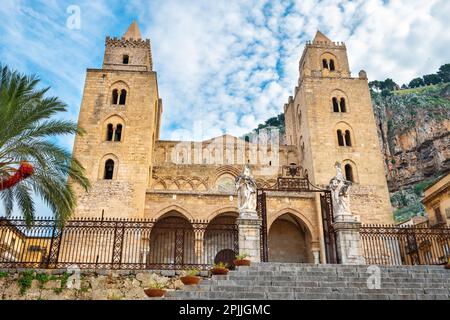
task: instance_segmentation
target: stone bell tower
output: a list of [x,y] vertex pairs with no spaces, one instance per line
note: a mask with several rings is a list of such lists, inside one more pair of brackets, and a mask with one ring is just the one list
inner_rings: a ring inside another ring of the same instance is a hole
[[314,184],[326,186],[334,175],[334,166],[336,162],[342,163],[342,169],[346,179],[353,182],[351,193],[353,214],[360,216],[363,223],[392,223],[393,219],[382,156],[380,149],[366,72],[361,70],[357,78],[352,77],[350,72],[346,46],[343,42],[334,42],[318,31],[313,41],[307,42],[300,61],[298,85],[295,89],[295,94],[285,106],[286,130],[287,143],[297,146],[302,165],[308,172],[310,179]]
[[88,194],[77,188],[77,207],[74,217],[98,217],[143,218],[146,190],[151,178],[154,143],[159,137],[162,104],[158,94],[157,76],[153,69],[150,40],[143,40],[137,23],[133,22],[122,38],[107,38],[103,65],[101,69],[88,69],[78,123],[86,134],[76,137],[73,154],[81,162],[93,187]]

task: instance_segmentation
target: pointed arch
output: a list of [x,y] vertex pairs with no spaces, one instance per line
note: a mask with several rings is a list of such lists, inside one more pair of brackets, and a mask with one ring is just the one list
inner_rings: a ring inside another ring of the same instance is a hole
[[190,212],[186,209],[178,205],[171,205],[165,208],[158,211],[158,213],[152,218],[157,221],[163,219],[165,215],[172,213],[178,214],[182,216],[187,220],[189,221],[193,221],[195,219],[194,218]]

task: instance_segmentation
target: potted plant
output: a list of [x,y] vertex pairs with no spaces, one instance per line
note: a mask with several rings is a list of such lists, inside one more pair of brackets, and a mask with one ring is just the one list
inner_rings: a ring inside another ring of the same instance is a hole
[[249,259],[245,259],[249,257],[250,256],[246,253],[241,254],[237,255],[236,254],[236,259],[234,261],[234,265],[237,266],[249,266],[251,265],[251,261]]
[[200,271],[197,269],[192,269],[184,272],[184,277],[183,275],[180,279],[184,285],[198,285],[201,280],[200,276],[199,278]]
[[166,292],[166,291],[163,285],[156,283],[152,283],[149,287],[149,288],[144,290],[145,294],[150,298],[154,298],[161,297],[165,296]]
[[446,269],[450,269],[450,257],[449,257],[446,265],[445,266]]
[[210,270],[213,275],[227,275],[229,271],[228,268],[227,264],[223,263],[224,262],[220,262],[216,264],[215,263],[212,269]]

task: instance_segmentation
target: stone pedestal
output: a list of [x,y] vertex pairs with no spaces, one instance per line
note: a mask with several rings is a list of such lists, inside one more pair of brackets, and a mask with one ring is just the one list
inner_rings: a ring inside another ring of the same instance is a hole
[[261,262],[260,250],[260,232],[262,224],[262,219],[258,218],[257,213],[255,212],[241,212],[241,214],[237,221],[239,233],[239,253],[241,254],[245,253],[249,255],[249,259],[253,262]]
[[333,225],[334,230],[336,237],[337,252],[338,252],[340,263],[346,265],[365,265],[365,260],[361,253],[361,242],[359,230],[360,230],[361,224],[358,218],[354,216],[350,215],[344,215],[335,217],[335,221]]

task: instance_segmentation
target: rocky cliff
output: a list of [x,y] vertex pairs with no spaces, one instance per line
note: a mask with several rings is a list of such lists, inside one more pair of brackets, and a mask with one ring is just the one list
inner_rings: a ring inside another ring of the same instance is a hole
[[445,84],[423,89],[419,91],[408,92],[403,95],[401,90],[392,95],[383,97],[379,94],[373,93],[373,105],[376,116],[381,147],[385,156],[386,170],[390,191],[397,191],[402,188],[435,176],[450,170],[450,84]]
[[405,220],[411,216],[423,213],[423,208],[420,202],[422,195],[423,189],[444,173],[450,171],[450,83],[412,90],[397,91],[389,95],[382,95],[378,93],[372,93],[373,106],[376,117],[381,148],[385,158],[385,166],[388,185],[392,196],[391,201],[396,210],[395,217],[398,222]]

